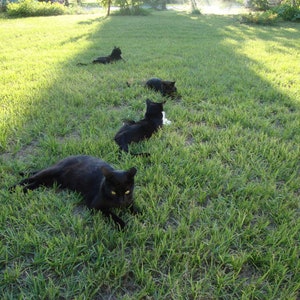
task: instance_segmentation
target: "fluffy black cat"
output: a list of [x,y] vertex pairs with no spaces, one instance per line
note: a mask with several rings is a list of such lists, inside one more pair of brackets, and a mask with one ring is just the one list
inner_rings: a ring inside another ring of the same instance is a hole
[[[139,142],[145,139],[149,139],[152,135],[154,133],[162,126],[163,122],[163,103],[159,103],[153,102],[147,98],[146,103],[147,107],[144,119],[140,120],[136,122],[132,120],[128,121],[125,121],[123,125],[120,129],[115,136],[114,140],[119,146],[120,151],[128,152],[128,145],[134,142]],[[131,155],[138,155],[149,156],[149,153],[140,153],[136,154]]]
[[79,192],[83,197],[87,206],[91,209],[100,210],[106,217],[111,217],[116,224],[123,228],[125,225],[124,221],[111,211],[111,208],[129,208],[132,213],[138,212],[134,206],[133,192],[134,190],[134,177],[137,171],[136,168],[133,167],[126,171],[116,170],[107,163],[94,157],[84,155],[70,156],[47,168],[37,172],[10,188],[13,189],[18,185],[23,186],[23,191],[32,190],[42,186],[50,187],[56,184],[61,188]]
[[94,65],[95,64],[97,63],[106,64],[111,63],[118,60],[122,60],[123,58],[121,56],[122,53],[120,48],[118,47],[114,47],[114,48],[109,56],[99,57],[93,60]]
[[148,80],[145,85],[149,88],[155,91],[159,92],[164,96],[165,96],[173,98],[180,95],[177,93],[177,89],[175,86],[175,81],[169,81],[163,80],[159,78],[152,78]]

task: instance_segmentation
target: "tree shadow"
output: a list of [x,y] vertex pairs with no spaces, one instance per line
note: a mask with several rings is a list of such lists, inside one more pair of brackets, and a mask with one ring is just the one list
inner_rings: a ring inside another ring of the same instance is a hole
[[[25,130],[24,134],[27,138],[24,143],[30,144],[31,135],[34,140],[46,137],[71,135],[74,130],[79,137],[79,128],[85,124],[88,128],[89,118],[96,115],[99,110],[114,107],[125,107],[126,114],[131,107],[138,107],[142,113],[144,106],[144,99],[137,99],[147,97],[147,91],[126,88],[126,81],[130,80],[139,82],[153,76],[175,79],[186,101],[185,106],[194,105],[196,101],[219,97],[235,95],[234,86],[242,77],[244,81],[244,89],[249,91],[247,97],[267,101],[268,97],[277,97],[289,103],[294,112],[299,103],[291,99],[273,84],[267,81],[253,71],[252,66],[255,65],[270,71],[263,62],[255,61],[241,50],[244,44],[252,40],[258,40],[271,46],[270,51],[290,53],[299,51],[299,44],[293,43],[299,35],[296,25],[277,27],[255,27],[239,24],[235,16],[194,16],[184,13],[162,11],[158,21],[157,16],[141,17],[98,17],[94,16],[89,19],[78,20],[77,26],[87,27],[86,33],[73,33],[67,40],[61,39],[57,42],[57,51],[62,51],[71,45],[83,45],[75,55],[63,59],[54,69],[53,82],[47,89],[37,91],[33,101],[22,117]],[[114,46],[120,46],[126,61],[110,65],[91,65],[94,57],[108,55]],[[98,122],[99,130],[105,131],[109,128],[115,128],[123,116],[119,116],[114,109],[112,119],[105,124]],[[62,121],[47,120],[47,111],[57,109]],[[172,18],[181,19],[182,26],[169,30],[169,25]],[[63,128],[65,119],[69,120],[69,128]],[[78,67],[76,63],[87,63],[87,67]],[[241,65],[245,66],[243,74],[238,74]],[[36,119],[45,119],[38,125]],[[260,89],[270,91],[265,95]],[[194,31],[193,37],[189,35],[189,31]],[[153,39],[159,41],[159,44],[153,43]],[[200,96],[193,97],[192,93],[196,93]],[[236,75],[226,76],[227,72]],[[213,89],[206,89],[209,84]],[[294,85],[300,81],[295,79]],[[11,137],[10,144],[15,140]],[[20,127],[18,133],[23,132]],[[28,130],[32,133],[28,137]]]

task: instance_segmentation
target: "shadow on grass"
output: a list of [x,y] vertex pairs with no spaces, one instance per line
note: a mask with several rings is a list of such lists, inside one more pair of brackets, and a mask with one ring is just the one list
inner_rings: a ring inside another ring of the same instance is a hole
[[[60,38],[56,45],[56,53],[70,52],[70,56],[60,60],[54,67],[50,83],[42,90],[36,87],[29,102],[24,101],[24,114],[18,114],[23,123],[17,131],[11,131],[8,146],[1,157],[22,162],[20,168],[40,168],[68,155],[83,153],[98,156],[122,168],[113,138],[123,119],[129,118],[138,119],[142,116],[145,108],[145,99],[149,97],[159,101],[160,97],[146,90],[139,84],[128,89],[126,81],[141,82],[154,76],[175,80],[183,99],[181,103],[166,103],[166,110],[176,122],[176,114],[180,111],[186,111],[193,115],[201,115],[194,124],[190,119],[177,121],[176,132],[181,133],[183,127],[200,124],[206,124],[212,128],[225,129],[237,123],[245,129],[263,133],[272,138],[277,138],[284,142],[290,142],[297,138],[298,98],[291,98],[287,92],[299,84],[299,78],[287,78],[282,88],[280,79],[272,77],[272,65],[286,59],[278,55],[276,63],[268,59],[268,51],[271,57],[284,52],[291,57],[299,51],[299,44],[292,43],[299,35],[296,25],[277,27],[263,27],[240,25],[236,16],[203,16],[195,17],[184,13],[172,12],[160,12],[147,17],[115,17],[107,18],[94,16],[76,21],[73,26],[85,27],[86,31],[72,32],[72,37]],[[94,57],[108,55],[114,46],[120,46],[126,61],[108,65],[95,65],[91,63]],[[262,60],[257,58],[255,43],[263,45],[262,49],[268,48]],[[72,46],[84,44],[73,56]],[[286,72],[283,76],[288,75],[288,68],[293,68],[293,61],[285,65]],[[195,143],[195,139],[189,134],[186,144]],[[205,115],[205,110],[215,116],[211,119]],[[232,116],[236,110],[239,106],[239,115]],[[78,63],[87,63],[87,66],[77,66]],[[253,110],[253,115],[247,114]]]

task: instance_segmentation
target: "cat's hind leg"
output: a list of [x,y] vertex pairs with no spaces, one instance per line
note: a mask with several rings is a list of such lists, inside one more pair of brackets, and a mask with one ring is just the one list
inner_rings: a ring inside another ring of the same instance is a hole
[[123,151],[127,153],[129,152],[129,149],[128,144],[125,137],[123,136],[119,137],[117,137],[115,138],[115,142],[118,144],[119,148],[119,154]]
[[29,190],[33,190],[41,186],[52,186],[57,180],[58,175],[60,172],[59,168],[55,167],[51,167],[46,169],[45,169],[35,173],[31,176],[22,180],[18,183],[12,186],[9,190],[14,190],[17,186],[21,186],[23,187],[23,191],[26,192]]
[[42,185],[35,181],[31,181],[30,178],[25,178],[27,179],[24,179],[18,183],[10,187],[9,186],[9,191],[11,192],[15,190],[18,187],[16,186],[21,186],[24,193],[25,193],[29,190],[33,190],[39,187],[40,185]]

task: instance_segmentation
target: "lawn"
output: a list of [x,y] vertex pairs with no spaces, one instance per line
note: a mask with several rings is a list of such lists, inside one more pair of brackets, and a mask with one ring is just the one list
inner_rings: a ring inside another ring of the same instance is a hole
[[[148,17],[104,17],[99,14],[18,19],[0,19],[0,176],[1,180],[0,243],[0,293],[3,299],[294,299],[300,298],[300,223],[299,219],[300,181],[300,92],[300,23],[280,23],[273,27],[240,25],[237,16],[189,15],[184,11],[154,12]],[[24,194],[18,189],[12,194],[7,189],[21,179],[19,172],[44,168],[67,156],[75,154],[86,154],[99,157],[120,169],[137,168],[135,195],[136,204],[142,212],[136,217],[125,211],[119,212],[128,225],[124,231],[118,231],[113,222],[106,219],[99,213],[91,214],[84,206],[79,195],[71,192],[43,188]],[[183,98],[179,100],[166,100],[165,109],[167,118],[172,122],[147,141],[130,146],[133,152],[151,152],[151,158],[135,157],[125,154],[120,157],[113,138],[125,118],[140,119],[145,111],[145,100],[163,101],[161,96],[145,89],[141,83],[152,76],[176,81],[176,85]],[[120,46],[125,61],[109,65],[77,66],[78,62],[89,63],[97,56],[109,54],[114,46]]]

